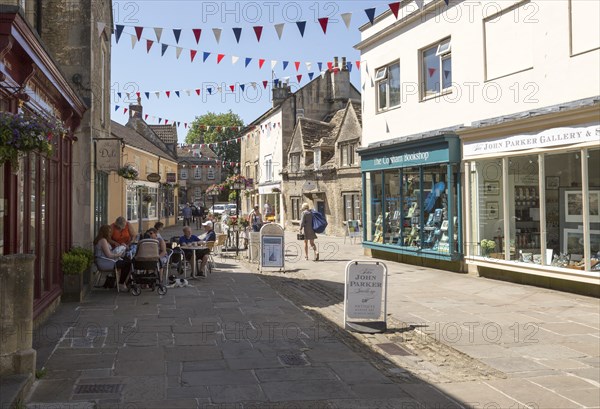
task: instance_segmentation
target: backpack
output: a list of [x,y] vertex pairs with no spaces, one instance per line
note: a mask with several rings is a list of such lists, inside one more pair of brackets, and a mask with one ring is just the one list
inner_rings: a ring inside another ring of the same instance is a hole
[[314,210],[312,212],[312,223],[313,231],[316,233],[323,233],[325,230],[328,224],[324,216],[320,213]]

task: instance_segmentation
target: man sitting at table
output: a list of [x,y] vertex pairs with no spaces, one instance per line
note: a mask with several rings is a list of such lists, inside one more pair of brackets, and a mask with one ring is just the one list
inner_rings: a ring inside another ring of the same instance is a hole
[[[179,245],[183,246],[190,245],[194,245],[192,244],[200,241],[198,236],[192,234],[191,226],[183,226],[183,233],[184,235],[179,238]],[[193,250],[189,250],[183,249],[186,260],[191,261],[193,254]]]
[[[216,234],[213,228],[213,221],[208,221],[202,224],[206,230],[205,234],[202,241],[205,246],[207,242],[216,242]],[[198,251],[199,255],[198,259],[201,260],[200,270],[200,276],[205,278],[207,276],[205,270],[206,264],[207,264],[210,252],[210,249],[206,248]]]

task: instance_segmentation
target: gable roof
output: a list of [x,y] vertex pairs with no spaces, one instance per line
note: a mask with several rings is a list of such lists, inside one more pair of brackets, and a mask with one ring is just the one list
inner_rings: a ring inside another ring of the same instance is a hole
[[177,128],[172,125],[147,125],[165,144],[177,143]]
[[121,138],[125,144],[142,150],[162,158],[165,158],[172,161],[177,162],[177,158],[167,148],[163,142],[163,146],[159,146],[147,139],[146,137],[130,127],[124,126],[115,121],[111,121],[111,134],[116,137]]
[[[192,162],[202,162],[213,161],[217,159],[217,155],[208,145],[204,144],[198,144],[196,148],[184,147],[185,148],[177,147],[177,153],[181,163],[183,161]],[[195,156],[196,150],[199,150],[200,156]]]

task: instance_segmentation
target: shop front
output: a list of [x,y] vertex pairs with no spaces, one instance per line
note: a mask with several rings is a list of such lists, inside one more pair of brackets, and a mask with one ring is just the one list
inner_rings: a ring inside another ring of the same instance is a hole
[[363,247],[370,249],[372,255],[407,262],[423,263],[424,259],[445,262],[448,269],[459,269],[459,265],[449,265],[447,261],[458,261],[462,258],[461,211],[460,141],[457,135],[448,134],[421,139],[379,144],[360,149],[363,190],[363,218],[365,226],[363,234]]
[[[587,116],[592,122],[576,123],[568,121],[544,128],[520,125],[523,132],[500,135],[493,130],[475,130],[461,135],[466,178],[466,260],[470,268],[501,278],[508,278],[516,273],[523,273],[547,279],[545,285],[550,285],[550,278],[596,285],[595,292],[600,282],[600,130],[597,112],[592,109]],[[490,139],[489,134],[499,135]],[[580,113],[579,119],[587,117]],[[552,125],[551,118],[545,122]]]

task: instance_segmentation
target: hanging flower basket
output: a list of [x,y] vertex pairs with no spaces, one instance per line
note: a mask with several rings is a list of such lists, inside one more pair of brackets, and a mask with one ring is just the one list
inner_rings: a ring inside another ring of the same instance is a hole
[[131,180],[136,180],[138,177],[138,172],[132,165],[128,164],[119,169],[117,172],[119,176],[123,177],[124,179]]
[[225,186],[221,184],[213,184],[208,187],[206,191],[206,194],[210,195],[215,194],[215,195],[219,195],[225,190]]
[[47,155],[51,155],[53,147],[51,141],[62,137],[67,134],[67,131],[61,122],[54,118],[46,118],[36,115],[27,115],[23,113],[19,113],[15,114],[7,112],[0,112],[0,164],[9,161],[13,168],[17,169],[19,156],[34,151]]
[[249,181],[244,177],[241,175],[237,174],[235,175],[229,176],[223,184],[227,186],[231,189],[234,184],[235,183],[239,183],[243,185],[244,187],[248,187],[249,183]]

